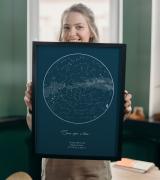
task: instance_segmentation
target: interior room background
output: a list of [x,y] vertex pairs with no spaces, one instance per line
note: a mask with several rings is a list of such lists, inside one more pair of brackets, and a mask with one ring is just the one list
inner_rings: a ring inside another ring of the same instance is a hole
[[[44,40],[51,41],[56,33],[54,26],[59,26],[53,22],[51,15],[49,18],[43,9],[47,7],[43,3],[50,4],[50,0],[0,0],[0,141],[1,145],[0,154],[0,175],[1,179],[6,179],[6,177],[15,172],[21,170],[26,172],[32,175],[33,179],[37,179],[40,174],[40,161],[33,152],[33,145],[30,137],[31,133],[27,127],[25,119],[26,111],[26,107],[23,99],[27,81],[31,80],[31,40]],[[160,56],[160,0],[81,0],[95,11],[98,26],[102,37],[101,42],[122,42],[127,44],[126,73],[126,89],[133,94],[132,102],[132,106],[143,106],[147,121],[154,113],[160,112],[160,70],[159,72],[160,62],[159,58]],[[160,146],[159,127],[160,123],[151,123],[135,121],[125,121],[123,130],[124,140],[122,144],[123,151],[123,155],[130,158],[154,162],[160,168],[160,161],[159,150]],[[67,7],[72,0],[51,0],[63,4],[60,9],[56,3],[57,12],[54,8],[57,18],[65,7]],[[52,5],[47,12],[52,15]],[[41,28],[44,26],[49,28]],[[99,8],[103,9],[100,12]],[[78,0],[73,1],[78,2]]]
[[[136,0],[132,1],[126,0],[121,1],[117,0],[111,2],[118,2],[119,5],[122,5],[121,9],[122,13],[121,25],[114,26],[113,24],[112,27],[118,27],[119,33],[122,29],[121,36],[117,40],[127,44],[126,82],[126,89],[130,91],[133,95],[133,106],[143,106],[146,117],[150,116],[154,113],[160,111],[160,96],[159,89],[160,80],[158,75],[159,73],[158,67],[160,62],[156,59],[158,58],[157,53],[159,53],[157,38],[155,34],[158,34],[159,30],[158,25],[159,27],[158,19],[159,15],[155,15],[157,5],[153,7],[152,2],[159,4],[159,0]],[[1,24],[0,31],[0,70],[1,74],[0,79],[0,117],[13,116],[21,116],[26,114],[26,108],[23,99],[25,89],[25,85],[27,81],[27,16],[27,6],[28,2],[32,2],[36,3],[37,0],[33,1],[20,0],[0,0],[0,20]],[[41,26],[49,26],[53,30],[52,24],[48,25],[48,20],[44,21],[45,17],[44,14],[40,25],[41,39],[49,40],[48,37],[53,32],[48,32],[46,36],[42,29]],[[103,31],[109,34],[107,29],[109,24],[110,16],[100,18],[102,17],[97,10],[99,27],[100,25],[105,24]],[[102,3],[106,3],[106,8],[102,8],[108,16],[109,12],[107,5],[108,0],[102,0]],[[105,42],[113,42],[107,36],[103,37]],[[96,9],[98,1],[94,0],[95,4],[90,7]],[[40,6],[39,10],[43,10],[44,7]],[[28,14],[28,16],[33,17],[33,14]],[[47,13],[51,13],[51,9],[49,9]],[[153,22],[152,17],[156,17],[155,18]],[[116,18],[120,20],[120,16]],[[64,2],[62,0],[57,2]]]

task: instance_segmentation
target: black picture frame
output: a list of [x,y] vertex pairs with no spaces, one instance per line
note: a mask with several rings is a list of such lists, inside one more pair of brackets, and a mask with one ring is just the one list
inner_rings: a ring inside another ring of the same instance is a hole
[[35,152],[37,154],[44,157],[62,158],[73,159],[92,159],[117,160],[121,158],[121,149],[122,127],[124,112],[124,98],[125,76],[126,50],[126,44],[95,43],[83,43],[51,42],[39,42],[33,41],[33,48],[32,80],[33,96],[33,112],[32,116],[33,120],[33,128]]

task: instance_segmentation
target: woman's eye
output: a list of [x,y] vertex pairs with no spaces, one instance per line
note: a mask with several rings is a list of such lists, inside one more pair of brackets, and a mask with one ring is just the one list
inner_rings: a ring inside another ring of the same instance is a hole
[[63,30],[69,30],[71,28],[69,26],[65,26],[64,25]]
[[81,26],[76,26],[76,29],[79,30],[83,29],[85,27]]

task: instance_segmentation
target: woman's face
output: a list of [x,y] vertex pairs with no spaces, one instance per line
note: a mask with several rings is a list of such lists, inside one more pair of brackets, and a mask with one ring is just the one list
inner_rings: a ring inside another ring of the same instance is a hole
[[62,29],[62,33],[61,37],[62,41],[67,42],[89,42],[89,41],[91,37],[91,33],[86,19],[81,13],[77,12],[71,12],[67,14],[66,14],[63,19]]

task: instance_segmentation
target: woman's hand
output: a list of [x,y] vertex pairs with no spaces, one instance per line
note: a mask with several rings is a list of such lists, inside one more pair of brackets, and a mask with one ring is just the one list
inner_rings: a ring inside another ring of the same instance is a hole
[[28,110],[27,117],[26,118],[29,129],[32,130],[32,113],[31,115],[32,109],[32,82],[26,84],[26,89],[24,99],[26,105],[29,111]]
[[26,84],[26,89],[24,99],[26,105],[29,110],[32,111],[32,82],[30,82]]
[[124,107],[124,120],[127,119],[130,114],[132,110],[131,103],[132,96],[129,92],[128,94],[128,91],[125,90],[124,93],[124,102],[125,100]]

